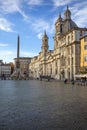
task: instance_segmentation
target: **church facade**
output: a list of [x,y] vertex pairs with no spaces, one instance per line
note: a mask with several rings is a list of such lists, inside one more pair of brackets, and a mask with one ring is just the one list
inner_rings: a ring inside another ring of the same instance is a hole
[[36,56],[32,58],[30,63],[29,66],[29,76],[35,78],[39,78],[40,75],[51,75],[52,78],[61,80],[67,78],[67,79],[71,79],[74,78],[75,74],[78,74],[80,70],[80,38],[85,35],[87,34],[87,28],[81,28],[77,26],[75,22],[71,19],[71,12],[67,5],[67,8],[64,14],[64,18],[63,19],[59,13],[59,16],[55,23],[55,27],[54,42],[54,48],[53,50],[49,50],[48,37],[46,33],[46,31],[44,34],[42,38],[42,43],[41,52]]

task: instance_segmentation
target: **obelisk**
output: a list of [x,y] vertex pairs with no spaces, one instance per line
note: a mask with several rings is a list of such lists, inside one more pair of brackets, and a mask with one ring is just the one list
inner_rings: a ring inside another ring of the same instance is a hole
[[12,79],[21,80],[26,78],[24,74],[21,72],[20,65],[20,55],[19,57],[20,49],[20,38],[18,34],[17,43],[17,55],[16,62],[16,66],[12,75],[11,76]]
[[17,45],[17,55],[16,68],[19,69],[20,68],[19,55],[20,50],[19,52],[20,46],[20,38],[18,34]]

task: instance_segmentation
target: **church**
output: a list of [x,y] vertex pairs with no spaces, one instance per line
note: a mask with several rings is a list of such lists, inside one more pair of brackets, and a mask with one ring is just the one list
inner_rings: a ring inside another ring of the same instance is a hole
[[64,18],[61,17],[61,14],[59,14],[59,16],[55,23],[55,27],[54,42],[54,48],[53,50],[49,50],[48,36],[47,35],[45,31],[44,34],[42,38],[42,43],[41,52],[36,56],[32,58],[30,63],[29,66],[29,77],[38,78],[39,78],[40,75],[46,75],[50,76],[55,79],[61,80],[66,79],[70,79],[75,78],[75,75],[79,73],[80,69],[80,38],[85,35],[87,35],[87,28],[82,28],[78,27],[76,23],[71,19],[71,12],[67,6],[66,10],[64,13]]

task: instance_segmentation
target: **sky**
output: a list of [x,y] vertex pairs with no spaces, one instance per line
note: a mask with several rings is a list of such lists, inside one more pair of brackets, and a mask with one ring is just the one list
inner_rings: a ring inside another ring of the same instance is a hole
[[67,6],[67,4],[71,12],[71,17],[74,22],[80,27],[87,27],[87,0],[81,1],[83,0],[0,0],[0,60],[3,60],[3,62],[13,62],[14,58],[18,57],[17,56],[16,52],[17,50],[17,40],[18,34],[20,37],[20,57],[32,57],[38,55],[38,54],[41,50],[42,41],[42,37],[45,31],[46,31],[47,34],[49,38],[49,48],[51,51],[54,47],[54,42],[53,37],[55,33],[55,23],[59,15],[60,12],[63,19],[64,17],[64,13],[66,9]]

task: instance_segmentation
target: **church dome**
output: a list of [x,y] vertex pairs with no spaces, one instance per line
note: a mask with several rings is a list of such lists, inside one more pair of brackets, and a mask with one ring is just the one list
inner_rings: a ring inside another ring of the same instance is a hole
[[68,7],[67,5],[67,8],[64,14],[65,17],[64,22],[64,26],[66,29],[66,31],[65,32],[70,30],[71,29],[75,27],[78,27],[75,22],[71,19],[71,12]]
[[64,25],[69,28],[69,30],[75,27],[78,27],[76,23],[71,19],[69,20],[64,20]]

